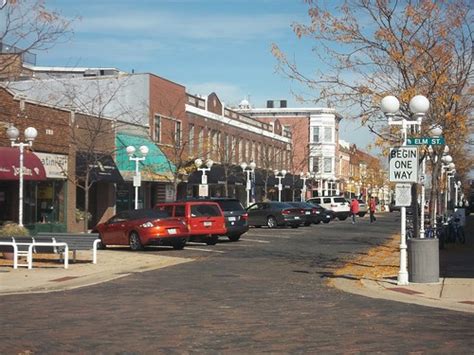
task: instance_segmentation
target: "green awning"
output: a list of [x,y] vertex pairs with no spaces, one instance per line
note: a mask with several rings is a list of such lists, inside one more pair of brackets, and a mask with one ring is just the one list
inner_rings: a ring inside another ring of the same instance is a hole
[[169,161],[165,155],[155,143],[146,137],[126,134],[122,133],[116,133],[116,162],[121,174],[125,180],[133,180],[133,176],[135,175],[135,161],[131,161],[126,151],[126,146],[134,146],[139,155],[139,146],[147,146],[149,150],[145,160],[139,162],[139,169],[143,181],[170,181],[176,168],[173,163]]

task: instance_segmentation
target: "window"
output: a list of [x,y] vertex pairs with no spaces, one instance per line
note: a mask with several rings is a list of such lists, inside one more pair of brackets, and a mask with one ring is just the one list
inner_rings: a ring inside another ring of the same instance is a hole
[[333,142],[332,135],[332,127],[325,127],[324,130],[324,142],[328,143],[332,143]]
[[318,143],[320,142],[319,133],[319,127],[313,127],[313,143]]
[[176,121],[175,126],[175,145],[178,147],[182,146],[181,145],[182,125],[183,124],[179,121]]
[[324,173],[331,173],[332,171],[332,158],[324,158]]
[[203,152],[204,134],[204,130],[201,126],[199,129],[198,144],[198,156],[203,156]]
[[175,217],[185,217],[185,206],[183,205],[176,205],[175,210],[174,218]]
[[157,115],[154,118],[154,131],[153,138],[155,142],[160,143],[161,141],[161,117]]
[[191,217],[202,217],[206,216],[207,217],[220,216],[222,215],[218,207],[213,205],[192,205],[191,208]]
[[312,172],[317,173],[321,172],[320,171],[320,158],[318,157],[313,157],[312,160]]
[[189,148],[189,155],[192,156],[194,155],[194,126],[193,124],[189,124],[188,140]]

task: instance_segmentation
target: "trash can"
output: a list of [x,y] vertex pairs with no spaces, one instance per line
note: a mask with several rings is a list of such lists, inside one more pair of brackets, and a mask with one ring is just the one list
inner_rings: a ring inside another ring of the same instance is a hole
[[439,243],[438,239],[432,238],[413,238],[408,240],[408,264],[409,282],[418,283],[435,283],[439,282]]

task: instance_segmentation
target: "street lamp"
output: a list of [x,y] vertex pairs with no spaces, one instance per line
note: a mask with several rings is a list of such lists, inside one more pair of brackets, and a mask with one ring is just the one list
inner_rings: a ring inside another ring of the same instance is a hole
[[126,151],[129,157],[129,160],[135,162],[135,175],[133,179],[133,185],[135,188],[135,197],[134,206],[135,210],[138,209],[138,196],[139,188],[141,185],[141,175],[139,169],[139,162],[145,160],[147,155],[149,151],[148,147],[143,145],[138,148],[142,156],[135,156],[136,148],[133,146],[127,146]]
[[303,183],[301,191],[301,201],[304,202],[305,200],[307,187],[306,189],[306,183],[307,179],[311,178],[312,177],[310,173],[308,172],[305,173],[301,172],[300,175],[300,177],[303,181]]
[[254,172],[256,167],[256,163],[252,161],[248,166],[247,163],[243,162],[239,165],[245,173],[247,178],[246,183],[246,189],[247,195],[246,206],[248,207],[250,203],[251,180],[251,176]]
[[454,185],[455,189],[455,207],[458,207],[458,196],[459,190],[461,187],[461,181],[457,181]]
[[207,196],[209,195],[206,171],[210,171],[214,163],[213,160],[209,159],[206,162],[204,167],[200,167],[204,165],[203,159],[197,158],[194,162],[198,170],[202,172],[201,183],[201,185],[205,186],[205,192],[204,190],[201,194],[201,190],[199,196]]
[[23,226],[23,183],[24,165],[23,161],[24,157],[24,148],[32,146],[33,142],[37,136],[37,130],[33,127],[29,127],[25,129],[24,134],[25,139],[27,143],[21,142],[16,142],[20,134],[19,130],[15,126],[10,126],[7,130],[7,135],[11,142],[11,147],[19,147],[20,152],[19,171],[19,226]]
[[281,182],[287,173],[287,171],[286,170],[278,171],[280,170],[275,170],[274,172],[275,176],[278,180],[278,201],[281,202],[281,194],[283,187]]
[[[417,95],[410,100],[409,105],[410,110],[414,116],[414,120],[407,120],[403,117],[401,119],[395,119],[396,114],[399,110],[400,104],[397,98],[393,96],[387,96],[382,99],[380,107],[382,111],[388,119],[388,125],[400,125],[402,129],[403,146],[407,146],[407,129],[411,126],[421,126],[422,119],[426,112],[428,111],[430,104],[427,98],[421,95]],[[401,209],[401,226],[400,259],[400,268],[398,276],[398,285],[408,285],[407,255],[406,232],[406,207],[402,206]]]

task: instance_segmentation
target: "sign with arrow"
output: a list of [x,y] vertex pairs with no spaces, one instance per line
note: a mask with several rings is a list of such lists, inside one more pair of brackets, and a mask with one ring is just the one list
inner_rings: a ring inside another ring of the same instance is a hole
[[407,145],[444,145],[445,141],[444,137],[423,137],[419,138],[407,138]]

